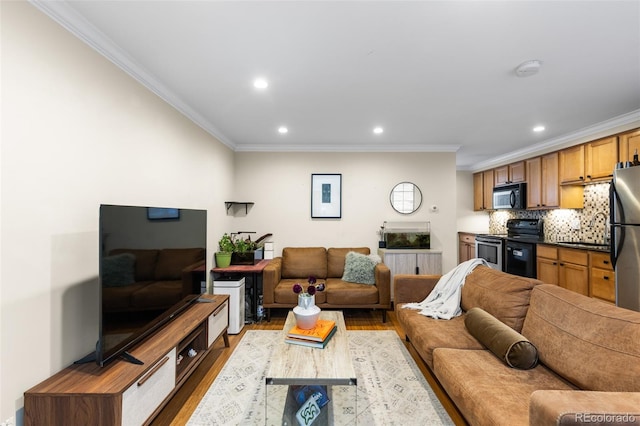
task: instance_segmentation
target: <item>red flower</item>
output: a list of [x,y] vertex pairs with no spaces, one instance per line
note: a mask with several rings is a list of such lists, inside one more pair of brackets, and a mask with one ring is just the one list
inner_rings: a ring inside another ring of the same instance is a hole
[[297,294],[301,293],[302,291],[302,286],[300,284],[296,283],[293,287],[293,292]]

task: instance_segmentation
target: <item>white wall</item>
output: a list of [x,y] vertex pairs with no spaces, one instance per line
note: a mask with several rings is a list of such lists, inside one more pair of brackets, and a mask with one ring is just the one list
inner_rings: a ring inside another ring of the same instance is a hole
[[[284,246],[323,246],[328,247],[369,246],[374,253],[377,249],[377,231],[384,221],[429,221],[431,225],[431,248],[443,250],[443,270],[453,269],[457,261],[456,228],[456,177],[454,153],[236,153],[235,181],[235,200],[256,202],[246,217],[243,213],[235,217],[235,230],[256,231],[258,236],[270,232],[278,255]],[[342,216],[341,220],[327,219],[311,219],[310,190],[312,173],[342,173]],[[422,190],[423,206],[413,215],[402,215],[394,211],[390,205],[389,194],[394,185],[403,181],[413,182]],[[434,213],[429,210],[435,204],[439,210]]]
[[459,171],[456,173],[457,179],[457,231],[461,232],[484,233],[489,233],[489,213],[485,211],[479,212],[474,211],[473,177],[473,173],[469,171]]
[[100,203],[167,206],[208,209],[208,229],[209,266],[220,233],[229,228],[231,219],[226,215],[223,201],[233,194],[233,153],[108,61],[26,2],[1,2],[2,118],[1,142],[0,279],[0,422],[13,417],[23,404],[23,392],[92,350],[97,336],[98,212]]

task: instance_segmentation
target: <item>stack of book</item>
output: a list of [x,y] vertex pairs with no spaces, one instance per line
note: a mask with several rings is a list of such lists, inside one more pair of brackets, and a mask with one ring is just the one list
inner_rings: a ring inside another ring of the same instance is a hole
[[335,322],[336,321],[319,319],[314,328],[306,330],[294,326],[287,334],[285,338],[286,343],[318,348],[324,348],[335,333],[337,328]]

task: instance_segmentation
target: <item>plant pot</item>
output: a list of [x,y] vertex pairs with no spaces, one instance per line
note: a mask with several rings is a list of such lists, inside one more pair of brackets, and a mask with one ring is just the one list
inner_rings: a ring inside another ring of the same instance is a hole
[[228,267],[231,263],[231,257],[232,257],[231,253],[225,253],[217,252],[219,253],[215,253],[216,267],[220,268],[224,268]]
[[302,329],[311,329],[315,326],[320,315],[321,309],[315,305],[315,297],[307,294],[298,294],[298,306],[294,307],[293,311],[296,319],[296,326]]
[[248,252],[233,252],[231,256],[231,264],[238,265],[254,265],[255,251],[250,251]]

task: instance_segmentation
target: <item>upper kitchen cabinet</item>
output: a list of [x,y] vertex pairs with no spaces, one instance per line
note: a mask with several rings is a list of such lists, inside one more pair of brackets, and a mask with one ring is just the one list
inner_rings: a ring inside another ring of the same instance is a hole
[[517,183],[524,182],[526,177],[525,174],[526,167],[525,166],[525,161],[520,161],[515,163],[496,168],[494,170],[494,185],[496,186],[513,183]]
[[618,160],[618,140],[617,136],[610,137],[591,142],[585,145],[585,163],[586,181],[589,182],[605,180],[610,180],[613,176],[613,171]]
[[607,138],[601,139],[584,144],[564,149],[560,151],[560,182],[562,185],[573,184],[582,184],[592,182],[596,182],[610,179],[618,159],[618,145],[617,136],[612,136]]
[[493,170],[489,170],[473,174],[474,196],[474,211],[489,210],[493,208],[493,199],[494,174]]
[[565,149],[559,152],[559,164],[560,182],[561,184],[582,183],[584,182],[584,145],[579,145]]
[[624,162],[628,161],[632,161],[634,153],[636,152],[636,149],[640,154],[640,128],[632,131],[619,135],[619,161]]
[[556,208],[560,206],[559,189],[558,166],[558,152],[553,153],[526,160],[527,201],[527,209],[535,209]]

